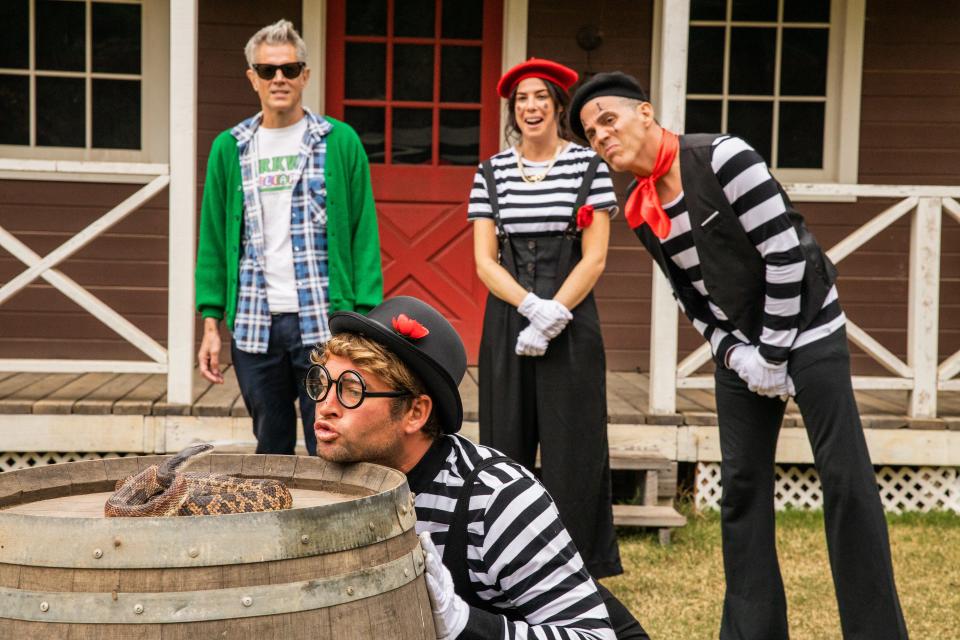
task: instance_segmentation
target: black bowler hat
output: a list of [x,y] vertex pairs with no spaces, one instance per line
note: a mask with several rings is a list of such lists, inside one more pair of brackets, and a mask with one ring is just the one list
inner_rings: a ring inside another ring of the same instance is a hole
[[585,139],[585,132],[580,117],[580,113],[585,104],[594,98],[606,96],[618,96],[648,102],[649,98],[646,92],[634,77],[622,72],[617,71],[596,74],[579,88],[573,97],[569,109],[569,118],[572,131],[580,138]]
[[444,433],[458,432],[462,426],[463,412],[458,386],[466,370],[466,353],[462,340],[451,324],[431,306],[416,298],[407,296],[398,296],[383,301],[366,315],[348,311],[337,311],[328,318],[332,334],[348,332],[362,335],[386,347],[410,368],[424,384],[434,403],[434,410]]

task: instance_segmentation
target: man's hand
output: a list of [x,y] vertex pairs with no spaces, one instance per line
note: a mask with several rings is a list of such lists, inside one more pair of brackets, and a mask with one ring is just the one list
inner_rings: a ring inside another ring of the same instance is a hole
[[515,354],[523,356],[543,356],[546,352],[549,341],[547,337],[542,333],[531,323],[519,333],[515,349]]
[[463,599],[455,593],[452,576],[449,571],[442,563],[441,558],[428,532],[423,532],[418,536],[425,555],[426,579],[434,620],[435,630],[439,640],[453,640],[461,634],[467,623],[469,616],[469,607]]
[[219,358],[221,347],[221,341],[219,333],[219,322],[214,318],[205,318],[203,335],[198,354],[199,369],[204,378],[215,384],[222,384],[224,380],[219,365]]
[[768,362],[761,356],[757,347],[752,345],[741,345],[733,348],[728,357],[730,366],[747,384],[750,391],[769,397],[778,397],[785,399],[794,393],[792,382],[787,373],[787,361],[777,364]]
[[553,299],[542,299],[530,291],[518,307],[518,311],[530,321],[531,325],[535,327],[549,339],[553,339],[561,333],[573,316],[571,312],[561,303]]

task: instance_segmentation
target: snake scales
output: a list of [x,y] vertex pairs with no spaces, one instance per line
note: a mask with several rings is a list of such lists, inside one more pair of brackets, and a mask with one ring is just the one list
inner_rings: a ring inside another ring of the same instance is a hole
[[159,465],[153,465],[139,473],[118,481],[114,492],[107,500],[104,511],[106,517],[141,517],[205,515],[215,515],[288,509],[292,506],[292,495],[281,481],[270,479],[248,479],[219,474],[179,471],[192,458],[209,453],[214,447],[209,444],[200,444],[185,449]]

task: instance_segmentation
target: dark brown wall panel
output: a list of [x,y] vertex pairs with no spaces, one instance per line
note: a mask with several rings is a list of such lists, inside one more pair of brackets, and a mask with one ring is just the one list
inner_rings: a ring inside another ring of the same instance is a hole
[[[166,342],[167,242],[167,198],[165,190],[56,267],[65,274],[160,343]],[[38,279],[0,306],[0,357],[145,359],[144,355],[44,280]],[[0,180],[0,225],[39,255],[47,255],[138,189],[140,185]],[[4,250],[0,255],[0,282],[7,282],[27,267]]]
[[[61,270],[163,345],[166,341],[168,221],[167,199],[165,191],[60,265]],[[198,147],[198,203],[201,195],[209,147],[216,134],[259,111],[259,103],[244,74],[246,67],[242,46],[258,28],[285,17],[300,25],[301,0],[282,0],[269,3],[221,0],[201,0],[199,10]],[[0,358],[80,358],[145,359],[141,353],[42,279],[37,281],[0,306]],[[47,254],[139,188],[131,185],[0,180],[0,225],[41,255]],[[0,283],[6,282],[27,267],[4,251],[0,251]],[[178,69],[170,72],[176,81]]]

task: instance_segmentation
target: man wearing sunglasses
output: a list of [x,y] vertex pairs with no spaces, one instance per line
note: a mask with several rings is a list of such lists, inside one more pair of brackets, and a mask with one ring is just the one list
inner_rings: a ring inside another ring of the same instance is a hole
[[317,454],[324,459],[340,463],[365,461],[404,471],[415,497],[418,533],[427,556],[427,580],[439,639],[537,638],[648,639],[646,633],[620,602],[590,577],[547,491],[527,469],[496,452],[457,435],[464,415],[458,385],[466,370],[466,353],[458,333],[436,310],[416,298],[400,296],[386,300],[365,316],[354,312],[336,312],[329,317],[333,337],[312,355],[313,365],[304,381],[305,390],[316,402]]
[[299,399],[306,449],[312,456],[317,449],[312,425],[314,405],[300,385],[308,369],[310,349],[329,338],[328,314],[340,310],[367,311],[382,300],[382,280],[378,232],[367,159],[357,134],[346,124],[313,113],[302,105],[302,92],[309,79],[305,44],[289,21],[281,20],[258,31],[246,44],[247,76],[261,103],[261,112],[219,135],[212,144],[203,196],[196,275],[197,307],[204,319],[204,331],[198,357],[201,374],[209,381],[221,384],[219,322],[225,318],[232,335],[231,353],[241,392],[253,421],[258,453],[293,454],[297,438],[295,400]]

